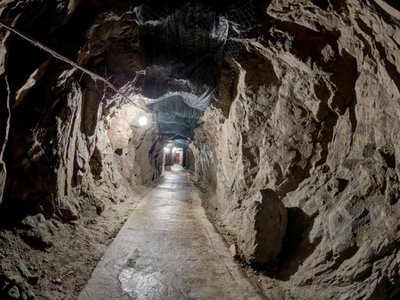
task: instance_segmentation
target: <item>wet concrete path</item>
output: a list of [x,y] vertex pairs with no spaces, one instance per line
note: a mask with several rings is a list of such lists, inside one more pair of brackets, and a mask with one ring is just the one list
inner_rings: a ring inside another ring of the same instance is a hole
[[128,300],[132,299],[143,300],[169,299],[173,300],[186,299],[263,299],[256,290],[242,274],[233,260],[225,243],[207,219],[199,198],[197,189],[186,176],[187,175],[181,167],[174,166],[162,179],[159,185],[139,204],[108,249],[94,271],[90,280],[79,296],[78,300]]

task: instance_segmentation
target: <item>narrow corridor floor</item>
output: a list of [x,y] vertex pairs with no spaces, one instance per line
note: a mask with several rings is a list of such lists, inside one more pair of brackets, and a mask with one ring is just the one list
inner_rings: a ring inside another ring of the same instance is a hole
[[78,300],[128,300],[132,299],[143,300],[169,299],[173,300],[186,299],[200,300],[207,299],[264,299],[243,275],[231,256],[225,243],[208,220],[202,207],[197,189],[187,177],[187,173],[179,166],[174,166],[162,179],[159,185],[141,202],[125,224],[106,252],[94,271],[90,280],[79,296]]

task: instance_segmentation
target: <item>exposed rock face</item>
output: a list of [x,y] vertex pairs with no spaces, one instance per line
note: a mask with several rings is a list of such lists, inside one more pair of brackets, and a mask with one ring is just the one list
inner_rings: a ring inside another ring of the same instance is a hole
[[238,243],[242,253],[243,258],[250,263],[256,263],[260,264],[269,262],[270,260],[275,259],[280,252],[283,238],[286,232],[287,220],[287,214],[286,209],[276,194],[270,190],[266,190],[255,194],[251,198],[246,200],[248,204],[243,214],[238,232]]
[[[15,20],[15,27],[47,44],[57,51],[72,58],[77,58],[78,63],[107,78],[113,78],[113,83],[137,104],[129,103],[122,95],[115,94],[101,82],[95,82],[88,75],[83,75],[70,66],[55,59],[6,31],[1,31],[2,42],[0,71],[2,92],[1,141],[9,140],[7,147],[3,144],[0,160],[0,195],[4,202],[3,209],[4,215],[9,215],[8,211],[14,209],[13,217],[20,218],[27,214],[43,213],[47,217],[57,214],[63,220],[76,219],[87,201],[100,213],[105,201],[123,201],[133,193],[132,188],[150,183],[160,175],[162,167],[159,155],[163,145],[158,140],[154,123],[144,127],[138,126],[137,120],[140,115],[151,116],[139,108],[141,104],[140,95],[139,74],[143,67],[138,41],[138,32],[132,13],[120,16],[106,9],[108,5],[92,7],[93,11],[82,21],[80,14],[85,14],[85,4],[70,5],[66,4],[44,5],[39,15],[32,15],[35,4],[29,3],[25,5],[3,5],[0,12],[5,16],[4,20],[10,24]],[[53,21],[46,18],[51,15],[58,16]],[[24,48],[30,55],[29,60],[25,58]],[[51,36],[58,37],[51,41]]]
[[[235,71],[235,80],[231,91],[224,89],[215,106],[207,110],[190,150],[197,178],[216,194],[213,200],[221,219],[238,239],[238,251],[248,263],[273,263],[272,272],[278,282],[271,291],[262,279],[260,284],[272,299],[293,298],[308,299],[383,299],[396,297],[400,292],[399,262],[400,194],[400,134],[400,26],[399,5],[393,0],[313,0],[257,1],[257,23],[240,42],[243,50],[236,59],[225,57]],[[46,234],[50,216],[71,223],[88,205],[100,214],[106,201],[123,201],[136,185],[149,183],[161,173],[163,139],[157,138],[155,126],[139,128],[135,122],[140,110],[105,86],[5,31],[0,29],[0,195],[3,215],[22,218],[29,214],[48,219],[23,233],[21,237],[34,247],[50,247],[51,243]],[[142,63],[138,41],[138,30],[130,8],[131,2],[91,1],[38,2],[6,0],[0,4],[0,14],[3,20],[43,42],[82,65],[107,78],[140,105]],[[9,298],[18,298],[21,291],[15,285],[6,291]],[[222,70],[222,83],[229,81],[228,70]]]
[[[291,282],[284,289],[287,296],[316,299],[383,299],[394,297],[399,293],[399,231],[400,225],[398,148],[399,150],[400,48],[399,10],[394,1],[332,1],[267,1],[261,5],[266,14],[258,17],[261,25],[249,33],[249,38],[242,41],[244,50],[232,64],[237,73],[231,99],[215,99],[226,103],[217,105],[223,107],[232,102],[228,116],[218,109],[209,109],[204,116],[203,123],[196,133],[198,153],[195,149],[197,177],[215,187],[214,205],[218,207],[221,219],[234,235],[238,232],[239,251],[248,251],[247,243],[240,243],[241,232],[251,231],[254,224],[237,222],[252,204],[251,195],[268,188],[278,195],[287,208],[288,225],[282,250],[277,258],[274,274],[278,279]],[[248,262],[252,263],[252,256],[243,256]],[[265,217],[263,225],[268,227],[269,220]],[[209,178],[216,180],[210,184]]]
[[104,252],[109,241],[138,200],[142,185],[150,185],[162,172],[163,143],[153,122],[141,128],[137,120],[141,116],[153,117],[141,108],[145,107],[141,95],[141,72],[144,68],[139,47],[137,25],[129,8],[131,3],[101,3],[97,1],[64,1],[60,2],[2,1],[0,5],[0,20],[22,31],[82,66],[112,82],[126,97],[116,93],[102,82],[82,73],[0,27],[0,205],[0,257],[0,299],[76,299],[77,291],[90,274],[91,269]]

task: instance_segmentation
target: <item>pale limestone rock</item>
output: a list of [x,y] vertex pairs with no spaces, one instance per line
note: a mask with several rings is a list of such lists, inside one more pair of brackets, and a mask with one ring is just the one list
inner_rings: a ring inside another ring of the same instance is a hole
[[239,257],[238,248],[236,244],[233,244],[229,247],[229,251],[232,257],[236,259],[237,258]]
[[[216,194],[212,201],[228,230],[237,238],[241,229],[239,221],[251,203],[247,200],[266,188],[274,191],[287,208],[288,220],[286,234],[273,271],[277,283],[284,292],[273,299],[383,299],[398,297],[400,258],[398,241],[400,226],[400,164],[400,87],[399,83],[400,53],[399,5],[394,0],[321,0],[274,0],[261,3],[257,10],[259,24],[253,27],[248,37],[240,42],[244,45],[235,61],[227,57],[235,74],[233,87],[223,86],[224,95],[215,101],[220,106],[207,109],[190,150],[196,161],[192,167],[197,178]],[[43,62],[32,56],[32,69],[21,70],[21,82],[11,82],[16,91],[23,86],[24,100],[13,114],[16,120],[22,120],[33,102],[39,113],[29,126],[18,128],[13,123],[7,159],[0,169],[0,189],[21,203],[37,203],[47,218],[53,214],[52,210],[63,197],[81,209],[89,203],[101,211],[105,201],[117,201],[132,192],[132,186],[150,181],[159,175],[162,141],[156,137],[154,128],[145,133],[132,130],[132,134],[115,134],[112,119],[123,127],[128,110],[136,117],[137,113],[102,86],[95,83],[63,65],[59,75],[44,73],[42,81],[50,86],[39,92],[49,98],[33,97],[33,92],[38,86],[35,71]],[[143,69],[137,34],[137,28],[131,12],[118,14],[107,10],[97,16],[93,24],[87,31],[87,43],[80,49],[78,63],[83,66],[89,65],[100,74],[113,75],[112,81],[134,98],[140,93],[135,72]],[[17,64],[9,55],[10,34],[0,31],[0,78]],[[52,30],[69,20],[79,8],[78,1],[67,1],[52,14]],[[18,7],[6,11],[7,4],[15,1],[3,1],[0,5],[0,13],[22,30],[27,30],[18,18],[20,11]],[[27,240],[40,243],[44,240],[35,231]],[[25,13],[42,8],[35,3],[22,9]],[[230,80],[227,68],[221,76],[222,84]],[[33,145],[40,145],[44,150],[28,154]],[[260,222],[264,230],[271,230],[267,222]],[[6,169],[12,176],[5,185]],[[115,154],[116,149],[122,149],[122,156]],[[151,169],[142,162],[151,161]],[[2,101],[0,112],[7,108]]]
[[197,160],[194,168],[198,179],[207,183],[215,193],[213,204],[228,230],[239,239],[241,226],[238,220],[247,206],[247,199],[260,190],[273,189],[288,209],[288,226],[274,275],[278,279],[289,280],[287,296],[302,299],[384,299],[397,296],[400,279],[397,272],[400,265],[398,243],[400,225],[399,178],[400,136],[399,132],[400,98],[400,60],[398,6],[395,1],[276,1],[264,5],[269,25],[260,30],[259,38],[244,40],[243,52],[231,66],[236,72],[230,98],[225,95],[216,101],[220,109],[213,108],[206,111],[201,126],[195,131],[198,142],[193,144],[192,151]]
[[282,241],[286,231],[287,221],[287,213],[283,204],[278,198],[277,194],[270,190],[264,190],[254,195],[246,200],[247,206],[244,211],[243,216],[239,223],[240,227],[238,231],[238,246],[242,257],[248,262],[252,264],[259,264],[266,263],[276,258],[281,249]]

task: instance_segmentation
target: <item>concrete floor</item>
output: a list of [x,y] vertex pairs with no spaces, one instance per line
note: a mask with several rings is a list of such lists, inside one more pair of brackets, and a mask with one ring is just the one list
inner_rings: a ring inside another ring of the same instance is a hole
[[233,260],[225,243],[207,219],[199,198],[197,188],[186,178],[187,174],[180,166],[173,166],[170,171],[163,177],[160,183],[139,205],[130,217],[106,252],[94,271],[90,280],[79,296],[79,300],[150,299],[169,299],[173,300],[184,299],[264,299],[243,275]]

